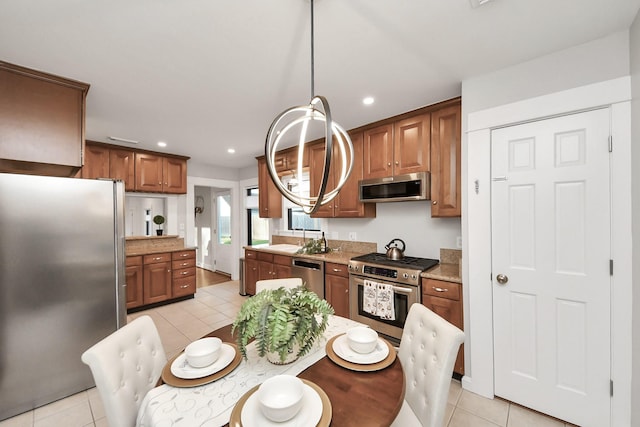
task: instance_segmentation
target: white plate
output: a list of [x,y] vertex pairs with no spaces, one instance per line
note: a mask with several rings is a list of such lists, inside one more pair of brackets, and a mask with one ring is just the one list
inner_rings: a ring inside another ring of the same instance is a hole
[[283,422],[274,422],[265,417],[259,407],[258,396],[258,391],[254,392],[246,401],[241,412],[241,421],[243,427],[305,427],[316,426],[322,417],[323,407],[322,400],[320,396],[313,388],[306,384],[304,384],[303,404],[301,409],[294,417],[287,421]]
[[380,362],[388,356],[389,352],[389,347],[380,337],[375,348],[371,353],[365,354],[355,352],[349,345],[346,334],[340,336],[335,339],[332,346],[335,353],[341,358],[349,362],[359,364],[371,364]]
[[185,352],[181,353],[174,361],[171,365],[171,373],[178,378],[187,379],[192,379],[205,377],[213,374],[223,369],[231,363],[235,356],[235,348],[227,343],[222,343],[218,359],[212,364],[206,367],[200,368],[191,367],[187,362]]

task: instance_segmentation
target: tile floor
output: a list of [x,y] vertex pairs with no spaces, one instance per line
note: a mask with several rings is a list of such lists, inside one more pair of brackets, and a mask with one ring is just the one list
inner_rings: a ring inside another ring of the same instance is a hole
[[[230,323],[245,298],[238,294],[238,281],[233,281],[220,284],[198,288],[194,299],[136,313],[129,316],[130,320],[145,313],[152,317],[160,333],[168,358],[172,357],[180,351],[190,342],[213,330]],[[448,401],[445,426],[453,427],[566,427],[571,425],[540,414],[498,398],[492,400],[484,398],[464,390],[458,381],[452,380]],[[0,427],[108,427],[101,401],[96,389],[94,388],[0,422]]]

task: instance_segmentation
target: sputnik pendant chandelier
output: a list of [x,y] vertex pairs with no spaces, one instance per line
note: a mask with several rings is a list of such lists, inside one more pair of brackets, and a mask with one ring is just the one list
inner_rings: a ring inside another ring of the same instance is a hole
[[[330,109],[328,102],[323,96],[316,95],[314,89],[314,0],[310,0],[311,6],[311,99],[308,105],[289,108],[278,115],[270,126],[265,143],[265,158],[270,177],[282,195],[293,203],[301,207],[305,213],[310,214],[316,212],[320,206],[327,203],[336,197],[350,175],[353,165],[353,145],[346,131],[338,124],[332,120]],[[282,142],[287,140],[286,135],[299,127],[298,144],[297,178],[302,177],[304,152],[308,129],[311,121],[319,121],[324,123],[325,143],[325,150],[324,167],[320,184],[318,190],[310,189],[309,193],[305,193],[302,185],[287,187],[278,176],[275,166],[275,158],[278,147]],[[333,152],[334,137],[340,153],[339,178],[331,191],[326,192]]]

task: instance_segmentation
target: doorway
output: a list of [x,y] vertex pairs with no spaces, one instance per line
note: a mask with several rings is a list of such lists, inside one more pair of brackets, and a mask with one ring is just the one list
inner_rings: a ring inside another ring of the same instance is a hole
[[492,247],[495,395],[581,426],[608,426],[610,422],[610,292],[611,280],[609,268],[611,235],[608,138],[609,134],[609,109],[591,111],[492,130],[491,140],[492,196]]

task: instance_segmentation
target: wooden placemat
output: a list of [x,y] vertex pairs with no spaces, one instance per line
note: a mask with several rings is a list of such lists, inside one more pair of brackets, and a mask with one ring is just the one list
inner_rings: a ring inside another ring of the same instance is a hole
[[363,364],[353,363],[346,360],[337,355],[333,349],[333,342],[339,337],[346,334],[342,333],[333,337],[326,343],[326,349],[327,357],[339,366],[355,371],[366,372],[370,372],[383,369],[391,365],[396,358],[396,352],[393,346],[384,338],[379,338],[389,347],[389,353],[386,358],[379,362],[368,364]]
[[176,387],[193,387],[203,385],[218,380],[234,370],[240,363],[242,359],[242,356],[238,349],[236,344],[225,342],[225,344],[232,346],[235,351],[235,357],[225,368],[208,376],[191,379],[185,379],[177,377],[171,372],[171,366],[175,359],[180,356],[180,353],[169,360],[163,369],[161,376],[162,380],[167,384]]
[[[321,399],[323,407],[322,411],[322,415],[319,421],[316,425],[316,427],[327,427],[330,425],[332,417],[332,405],[326,393],[317,384],[305,379],[301,379],[303,383],[314,389],[319,395]],[[242,396],[233,408],[229,423],[229,427],[243,427],[241,420],[241,415],[243,407],[250,396],[257,391],[260,385],[256,385]]]

